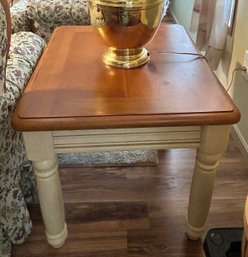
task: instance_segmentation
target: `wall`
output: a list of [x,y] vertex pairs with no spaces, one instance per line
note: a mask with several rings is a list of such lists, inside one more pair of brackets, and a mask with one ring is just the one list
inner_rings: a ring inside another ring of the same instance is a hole
[[[242,67],[241,66],[243,62],[243,57],[245,49],[248,49],[248,0],[238,0],[238,3],[234,28],[232,36],[228,36],[225,50],[220,64],[218,69],[216,73],[220,81],[221,81],[225,88],[227,88],[231,81],[234,68]],[[239,71],[234,73],[233,82],[231,87],[229,93],[234,100],[239,109],[241,113],[241,120],[238,124],[234,126],[236,133],[242,143],[243,151],[246,155],[248,160],[248,81],[244,80]],[[172,14],[175,18],[178,23],[182,24],[188,31],[190,24],[193,4],[195,0],[171,0],[171,6],[170,6]]]
[[187,28],[189,28],[191,20],[191,14],[193,6],[194,1],[192,0],[172,0],[174,1],[170,1],[170,8],[174,17],[178,23],[183,25]]

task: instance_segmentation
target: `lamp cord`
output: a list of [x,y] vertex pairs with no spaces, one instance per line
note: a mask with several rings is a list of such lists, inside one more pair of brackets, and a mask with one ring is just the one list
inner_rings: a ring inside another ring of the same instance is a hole
[[226,90],[228,93],[232,85],[234,77],[234,74],[238,71],[244,71],[248,70],[244,67],[240,68],[237,68],[233,69],[232,74],[231,80]]
[[165,54],[169,54],[184,55],[194,56],[198,57],[194,60],[199,59],[206,59],[204,60],[208,61],[206,57],[203,55],[199,53],[186,52],[182,52],[166,51],[167,52],[159,51],[152,51],[149,53],[154,53]]

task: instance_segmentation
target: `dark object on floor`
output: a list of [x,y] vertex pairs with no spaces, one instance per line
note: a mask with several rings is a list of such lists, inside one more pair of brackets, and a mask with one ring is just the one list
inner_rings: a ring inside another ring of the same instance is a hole
[[241,244],[243,232],[243,228],[215,228],[210,230],[209,230],[205,238],[203,247],[206,257],[241,257]]

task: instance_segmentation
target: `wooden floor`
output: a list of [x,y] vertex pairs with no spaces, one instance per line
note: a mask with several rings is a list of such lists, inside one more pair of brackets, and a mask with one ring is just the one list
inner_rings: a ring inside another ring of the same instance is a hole
[[[184,228],[187,209],[189,191],[194,161],[195,151],[186,149],[159,151],[159,166],[131,167],[84,168],[61,168],[60,172],[63,188],[66,210],[66,215],[69,231],[69,235],[65,245],[59,249],[54,249],[47,244],[44,233],[44,229],[38,205],[29,205],[34,227],[32,233],[26,242],[19,246],[13,246],[12,257],[34,257],[38,256],[69,257],[171,257],[203,257],[202,241],[191,241],[187,239]],[[214,227],[238,227],[242,226],[243,207],[248,190],[248,170],[241,155],[234,142],[230,141],[228,149],[221,161],[217,174],[214,194],[208,222],[207,230]]]

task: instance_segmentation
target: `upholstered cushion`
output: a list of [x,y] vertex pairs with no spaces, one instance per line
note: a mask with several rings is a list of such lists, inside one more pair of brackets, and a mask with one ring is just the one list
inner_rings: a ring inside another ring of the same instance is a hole
[[28,17],[26,13],[26,11],[28,0],[20,0],[10,8],[11,14],[12,33],[15,33],[21,31],[31,31],[31,22]]
[[5,13],[3,8],[1,4],[0,5],[0,56],[1,54],[0,59],[0,96],[3,94],[5,81],[5,74],[6,60],[8,48],[7,29],[7,23]]
[[35,30],[34,32],[44,38],[48,39],[50,35],[57,26],[66,25],[86,25],[90,24],[90,21],[88,7],[88,0],[45,0],[47,1],[41,0],[29,0],[27,7],[27,14],[28,18],[34,21],[33,25]]

